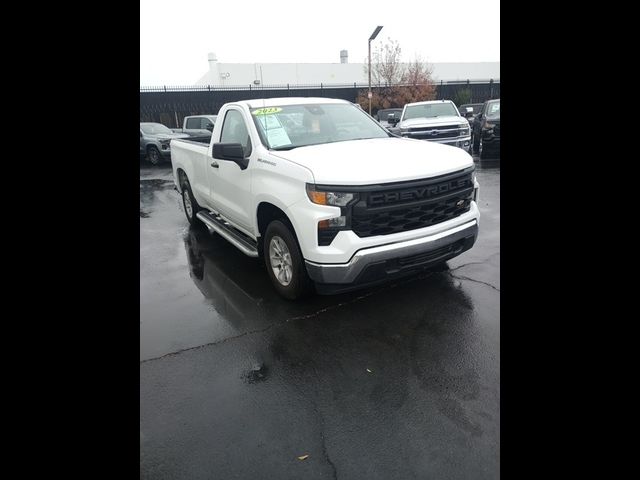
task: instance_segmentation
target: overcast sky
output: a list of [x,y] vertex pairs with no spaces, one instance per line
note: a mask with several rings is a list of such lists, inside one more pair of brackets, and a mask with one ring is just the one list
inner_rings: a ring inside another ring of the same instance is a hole
[[372,44],[372,48],[389,37],[398,41],[402,49],[402,59],[407,61],[418,55],[428,62],[475,62],[500,60],[500,15],[499,0],[405,0],[401,2],[390,0],[273,0],[269,1],[251,0],[140,0],[140,85],[192,85],[208,71],[207,54],[215,51],[219,62],[237,63],[302,62],[319,63],[340,62],[340,50],[347,49],[350,63],[364,62],[367,56],[367,40],[377,25],[384,27]]

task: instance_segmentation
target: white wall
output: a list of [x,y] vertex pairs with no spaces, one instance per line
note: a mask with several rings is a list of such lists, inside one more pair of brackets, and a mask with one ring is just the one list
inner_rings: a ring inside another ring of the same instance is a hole
[[[210,70],[195,83],[199,85],[246,85],[253,84],[254,80],[262,80],[261,84],[267,85],[326,84],[337,84],[368,83],[368,78],[363,63],[349,63],[345,64],[337,63],[275,63],[251,64],[210,62]],[[500,62],[480,62],[476,63],[433,63],[433,77],[435,81],[464,80],[488,80],[492,78],[497,81],[500,77]]]

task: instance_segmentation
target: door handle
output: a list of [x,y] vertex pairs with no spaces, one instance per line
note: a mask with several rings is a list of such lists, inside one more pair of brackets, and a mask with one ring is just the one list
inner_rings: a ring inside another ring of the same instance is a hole
[[214,160],[211,164],[211,167],[215,168],[219,168],[219,164],[215,161]]

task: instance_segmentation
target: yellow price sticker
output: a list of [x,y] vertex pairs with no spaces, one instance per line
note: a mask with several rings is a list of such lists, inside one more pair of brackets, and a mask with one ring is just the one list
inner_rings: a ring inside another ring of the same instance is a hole
[[251,111],[253,115],[267,115],[277,113],[283,110],[282,109],[281,107],[265,107],[267,108],[262,108],[255,110]]

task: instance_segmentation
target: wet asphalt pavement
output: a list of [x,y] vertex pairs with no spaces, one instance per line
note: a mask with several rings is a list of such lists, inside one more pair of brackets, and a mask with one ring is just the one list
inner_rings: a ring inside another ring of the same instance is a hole
[[500,415],[500,230],[500,166],[478,166],[481,217],[479,239],[471,250],[448,262],[448,267],[376,288],[335,296],[317,296],[298,304],[277,296],[260,261],[245,256],[219,236],[208,234],[204,228],[189,228],[169,168],[140,166],[140,475],[141,479],[499,479]]

